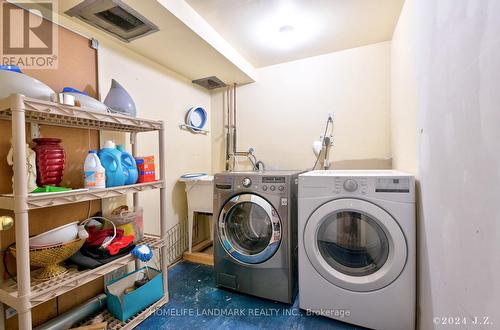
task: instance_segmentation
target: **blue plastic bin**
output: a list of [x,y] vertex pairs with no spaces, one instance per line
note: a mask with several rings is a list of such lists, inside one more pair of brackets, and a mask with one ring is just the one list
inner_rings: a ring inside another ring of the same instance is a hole
[[123,294],[124,290],[129,287],[133,286],[138,272],[146,271],[146,268],[142,268],[126,275],[109,283],[106,285],[107,305],[107,309],[113,316],[122,321],[126,320],[150,306],[159,300],[163,297],[163,289],[162,274],[159,270],[149,267],[147,269],[150,280],[146,284],[127,294]]

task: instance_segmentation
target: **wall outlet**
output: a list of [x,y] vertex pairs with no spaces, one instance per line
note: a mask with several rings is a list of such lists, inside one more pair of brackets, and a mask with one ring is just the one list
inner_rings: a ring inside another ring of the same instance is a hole
[[31,123],[31,130],[30,128],[31,134],[31,138],[34,139],[39,138],[41,137],[40,128],[38,123]]
[[99,41],[96,39],[92,38],[90,41],[90,47],[97,50],[99,47]]

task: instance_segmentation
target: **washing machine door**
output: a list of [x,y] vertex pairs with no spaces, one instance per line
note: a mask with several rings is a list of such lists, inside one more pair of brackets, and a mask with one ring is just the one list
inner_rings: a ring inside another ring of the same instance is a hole
[[352,291],[366,292],[380,289],[388,285],[398,277],[404,268],[407,257],[407,245],[403,232],[394,218],[379,206],[363,200],[345,198],[331,201],[321,206],[311,215],[306,224],[303,240],[307,256],[314,267],[326,280],[339,287]]
[[265,199],[257,195],[248,193],[237,195],[230,199],[224,206],[219,216],[218,224],[219,238],[223,247],[228,254],[239,262],[251,264],[256,264],[264,262],[273,256],[278,249],[281,241],[282,231],[281,221],[274,207]]

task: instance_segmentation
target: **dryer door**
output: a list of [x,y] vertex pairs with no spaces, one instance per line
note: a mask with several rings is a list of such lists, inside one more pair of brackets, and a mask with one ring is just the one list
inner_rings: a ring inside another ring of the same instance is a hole
[[278,249],[281,240],[282,232],[281,222],[277,212],[269,202],[260,196],[252,194],[242,194],[233,197],[225,204],[219,216],[218,225],[219,237],[222,245],[228,254],[235,259],[243,263],[256,264],[261,263],[271,258]]
[[384,210],[374,204],[362,200],[345,198],[329,202],[321,206],[311,215],[306,224],[303,240],[307,255],[314,268],[327,280],[335,285],[351,291],[358,291],[362,292],[378,290],[388,285],[396,279],[402,271],[405,265],[407,257],[407,246],[404,234],[394,218]]

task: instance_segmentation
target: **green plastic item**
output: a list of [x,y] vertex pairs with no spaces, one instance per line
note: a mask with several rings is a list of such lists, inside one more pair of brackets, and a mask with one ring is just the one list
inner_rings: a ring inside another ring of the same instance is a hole
[[35,189],[32,193],[41,193],[56,192],[60,192],[69,191],[73,189],[71,188],[63,187],[49,186],[45,186],[43,187],[39,187]]

